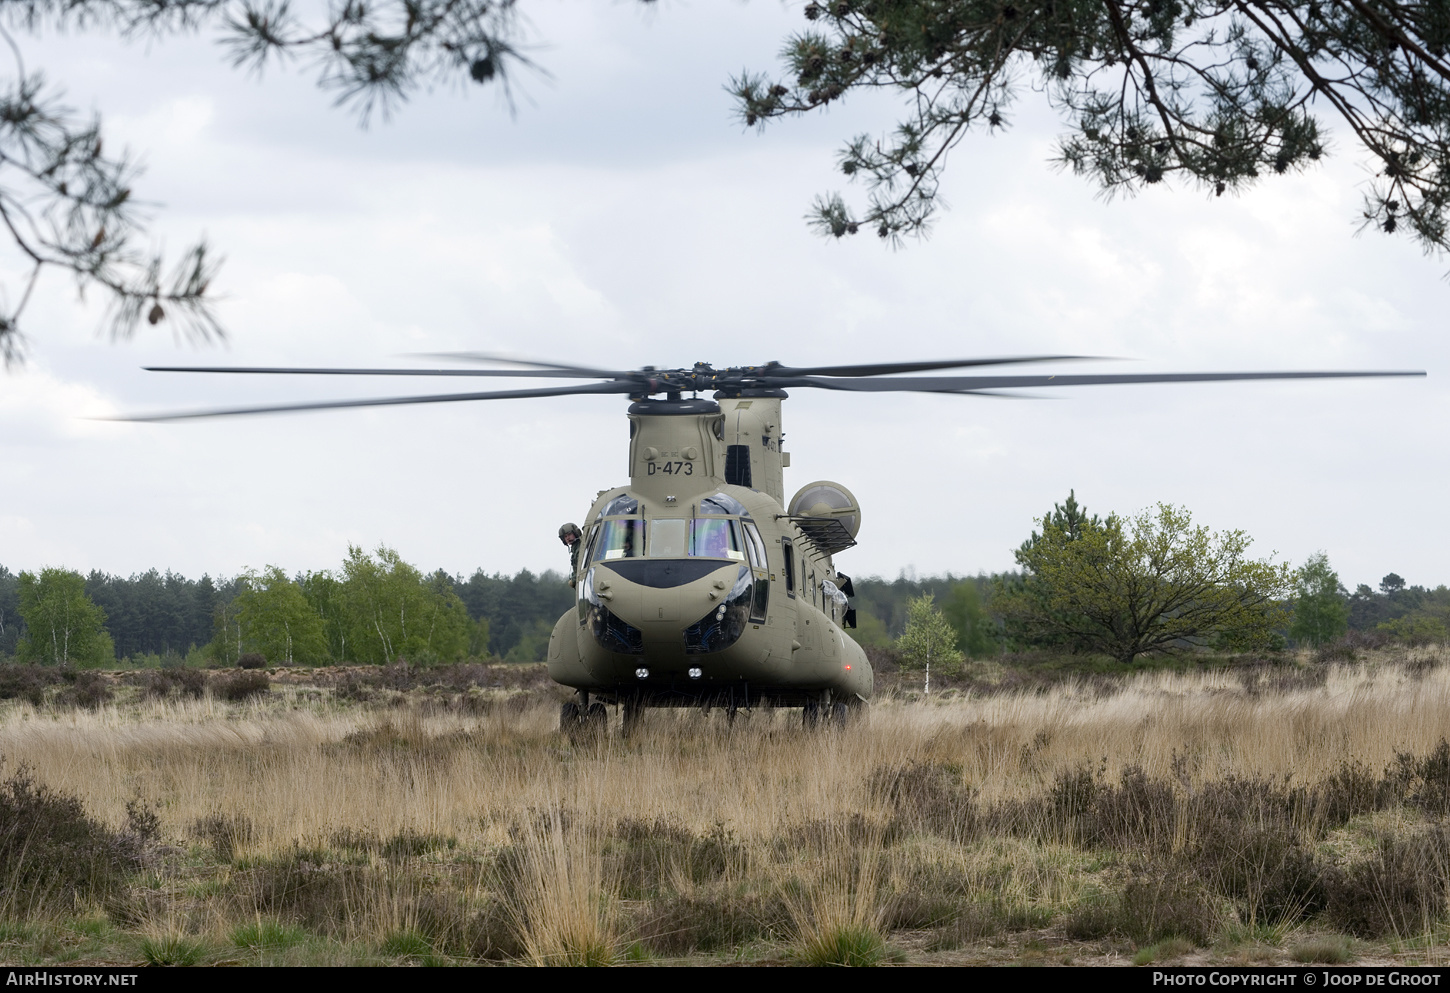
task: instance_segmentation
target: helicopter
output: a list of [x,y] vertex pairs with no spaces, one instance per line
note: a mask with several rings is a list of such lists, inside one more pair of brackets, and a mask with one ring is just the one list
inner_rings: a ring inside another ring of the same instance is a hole
[[800,707],[803,726],[852,724],[864,714],[873,694],[874,674],[865,651],[846,633],[855,626],[852,579],[837,568],[836,557],[857,544],[862,508],[847,486],[830,480],[812,480],[786,499],[783,470],[791,466],[791,454],[782,449],[782,405],[792,389],[1010,396],[1025,388],[1171,383],[1421,376],[1424,371],[1311,371],[1184,373],[910,375],[945,370],[1090,359],[1086,356],[1050,355],[797,367],[774,362],[756,366],[613,370],[464,352],[422,356],[513,368],[361,368],[150,366],[156,372],[340,376],[495,377],[596,380],[566,386],[296,403],[124,416],[120,420],[151,422],[344,408],[585,395],[617,395],[628,399],[628,484],[599,491],[579,528],[569,578],[577,602],[555,622],[545,662],[552,680],[576,692],[561,708],[560,729],[575,737],[602,733],[609,725],[608,705],[617,705],[627,733],[649,707],[722,707],[732,721],[740,708]]

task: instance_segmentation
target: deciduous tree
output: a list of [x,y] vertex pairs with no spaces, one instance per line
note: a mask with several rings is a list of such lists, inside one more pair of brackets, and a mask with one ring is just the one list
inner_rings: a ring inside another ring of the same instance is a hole
[[906,627],[895,645],[902,668],[921,669],[926,673],[926,687],[929,691],[930,668],[935,665],[940,673],[951,673],[959,669],[964,657],[956,645],[957,637],[956,632],[935,606],[932,594],[924,594],[909,603]]
[[19,610],[26,627],[26,633],[17,646],[17,655],[21,660],[50,665],[59,664],[103,665],[114,660],[114,646],[105,628],[105,613],[86,595],[84,579],[79,573],[59,568],[45,568],[38,574],[23,572],[19,574]]
[[1162,504],[1127,520],[1112,514],[1100,523],[1084,522],[1075,537],[1049,515],[1042,520],[1042,534],[1019,549],[1016,559],[1026,572],[1021,585],[1001,589],[993,605],[1026,629],[1059,638],[1075,650],[1101,652],[1129,664],[1141,655],[1184,645],[1217,641],[1235,649],[1270,646],[1276,630],[1287,622],[1286,600],[1293,586],[1290,566],[1246,557],[1251,539],[1241,531],[1214,532],[1193,524],[1188,510]]
[[1294,576],[1293,622],[1290,628],[1290,636],[1301,643],[1319,646],[1338,638],[1347,631],[1350,612],[1348,594],[1340,583],[1337,573],[1331,568],[1326,553],[1321,551],[1310,557]]
[[372,557],[356,546],[350,546],[348,559],[344,562],[341,597],[349,619],[350,657],[367,662],[390,662],[400,658],[415,659],[432,658],[454,661],[465,657],[474,628],[468,613],[445,575],[424,576],[393,550],[381,545]]
[[241,635],[241,652],[260,652],[272,664],[318,664],[328,660],[322,622],[300,588],[278,566],[269,566],[260,573],[250,572],[243,575],[244,583],[236,599],[237,617]]

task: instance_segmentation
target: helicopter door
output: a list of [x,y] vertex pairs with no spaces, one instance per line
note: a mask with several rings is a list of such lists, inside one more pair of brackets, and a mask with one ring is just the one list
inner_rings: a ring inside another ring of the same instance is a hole
[[754,571],[754,591],[749,620],[753,623],[765,623],[767,618],[769,591],[770,585],[768,563],[765,547],[756,525],[751,520],[743,520],[742,524],[746,538],[746,546],[751,566]]

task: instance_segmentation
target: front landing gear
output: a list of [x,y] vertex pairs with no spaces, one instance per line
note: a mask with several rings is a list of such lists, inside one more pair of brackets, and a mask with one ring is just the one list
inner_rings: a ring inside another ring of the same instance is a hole
[[629,698],[622,701],[622,733],[626,738],[636,733],[639,728],[646,708],[643,702],[637,698]]
[[867,704],[855,697],[835,697],[827,690],[818,698],[806,700],[802,709],[802,728],[808,731],[823,726],[833,729],[844,729],[866,724]]
[[608,719],[607,710],[603,703],[596,702],[590,703],[588,693],[580,690],[577,701],[568,701],[561,706],[560,715],[560,731],[568,735],[573,744],[578,745],[600,741],[606,736]]

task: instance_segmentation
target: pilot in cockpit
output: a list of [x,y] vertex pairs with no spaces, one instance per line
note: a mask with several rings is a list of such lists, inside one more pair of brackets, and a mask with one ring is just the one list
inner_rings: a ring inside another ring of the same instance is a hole
[[696,522],[696,546],[694,554],[709,558],[727,558],[730,545],[727,521],[701,520]]

